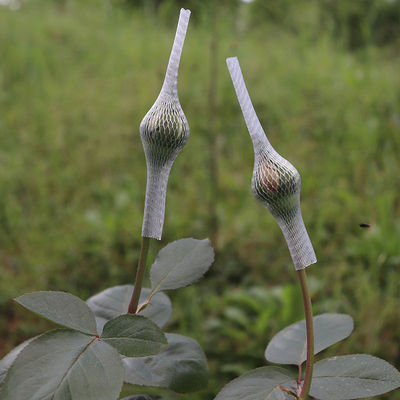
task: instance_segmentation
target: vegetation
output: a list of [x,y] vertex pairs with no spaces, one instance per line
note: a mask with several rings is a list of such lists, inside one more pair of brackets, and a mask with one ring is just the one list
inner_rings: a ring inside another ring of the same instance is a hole
[[[209,145],[211,136],[216,136],[219,171],[217,261],[202,283],[172,295],[174,309],[168,330],[191,336],[202,344],[210,363],[211,381],[207,390],[189,398],[211,399],[225,383],[243,372],[266,364],[263,355],[266,344],[279,329],[303,317],[301,297],[279,227],[249,193],[253,151],[225,65],[226,56],[238,55],[258,114],[278,152],[290,159],[302,175],[302,207],[304,216],[319,262],[311,268],[314,313],[345,312],[355,317],[355,331],[351,338],[334,348],[335,354],[370,352],[400,367],[398,312],[400,304],[399,203],[400,100],[399,43],[395,36],[386,46],[374,47],[375,41],[365,39],[362,46],[350,46],[340,34],[334,36],[328,23],[321,24],[320,10],[312,2],[299,13],[295,24],[271,20],[255,23],[250,8],[241,4],[232,16],[216,19],[217,73],[215,131],[210,132],[206,116],[209,111],[210,50],[211,32],[207,14],[189,27],[180,70],[179,93],[192,133],[184,152],[176,160],[169,184],[166,220],[162,244],[149,250],[152,259],[162,245],[182,237],[209,237],[208,215],[211,198],[209,171]],[[0,190],[0,258],[1,354],[50,325],[28,317],[8,299],[32,290],[63,290],[85,299],[107,287],[132,282],[139,254],[146,168],[138,130],[139,124],[160,89],[175,27],[177,10],[171,15],[165,4],[154,15],[147,10],[79,4],[37,1],[25,3],[18,11],[0,8]],[[361,229],[359,223],[369,223],[371,228]]]

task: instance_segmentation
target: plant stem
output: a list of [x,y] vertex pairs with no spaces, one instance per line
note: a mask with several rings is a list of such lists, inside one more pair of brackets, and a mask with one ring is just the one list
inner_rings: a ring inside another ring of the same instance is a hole
[[146,267],[146,263],[149,247],[150,241],[150,237],[142,237],[140,255],[137,269],[136,273],[136,277],[132,297],[129,305],[128,312],[130,314],[136,313],[140,296],[144,275]]
[[305,268],[297,271],[301,287],[304,306],[305,314],[306,325],[307,341],[307,354],[306,367],[304,381],[301,391],[300,395],[300,399],[304,400],[308,398],[312,377],[313,370],[314,354],[314,339],[313,320],[311,300],[307,283]]

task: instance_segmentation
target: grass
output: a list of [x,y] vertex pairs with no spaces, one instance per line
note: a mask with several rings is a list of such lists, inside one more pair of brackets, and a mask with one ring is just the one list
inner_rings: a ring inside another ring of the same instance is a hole
[[[333,350],[342,354],[353,352],[373,353],[400,367],[399,299],[400,283],[400,205],[399,201],[400,101],[399,51],[395,47],[380,49],[371,47],[356,53],[347,52],[323,30],[294,35],[271,25],[253,27],[222,20],[218,27],[218,72],[216,132],[209,132],[207,121],[210,35],[207,25],[191,23],[181,62],[179,93],[192,133],[188,143],[172,169],[167,199],[167,214],[162,245],[178,238],[210,236],[208,224],[209,181],[208,168],[210,135],[219,135],[220,195],[217,206],[220,227],[217,261],[206,278],[197,285],[172,294],[175,310],[168,330],[190,335],[202,343],[208,355],[212,374],[209,391],[188,398],[208,399],[235,375],[264,364],[263,351],[272,335],[289,323],[301,318],[300,296],[289,254],[275,220],[251,197],[252,148],[225,64],[225,57],[238,55],[254,105],[274,147],[297,167],[302,176],[302,210],[319,262],[307,272],[313,279],[315,312],[347,312],[355,318],[355,334]],[[30,290],[67,290],[83,298],[112,285],[133,282],[139,251],[145,184],[145,163],[138,132],[139,123],[159,93],[175,29],[174,24],[160,23],[156,16],[126,13],[72,4],[63,9],[42,1],[30,2],[17,11],[0,8],[0,274],[0,355],[47,326],[12,304],[10,299]],[[359,223],[370,223],[370,229],[360,229]],[[158,247],[152,246],[150,258],[154,258]]]

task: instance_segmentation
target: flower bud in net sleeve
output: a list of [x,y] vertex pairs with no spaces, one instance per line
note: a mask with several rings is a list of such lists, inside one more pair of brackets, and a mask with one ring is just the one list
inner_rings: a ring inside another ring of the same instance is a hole
[[178,25],[163,85],[159,95],[154,104],[143,119],[140,125],[140,134],[146,158],[147,170],[147,180],[144,215],[142,230],[142,236],[161,239],[164,220],[167,184],[173,162],[186,143],[189,137],[189,126],[179,101],[177,87],[179,64],[191,11],[181,9]]
[[244,118],[253,143],[255,157],[252,181],[252,193],[271,213],[277,221],[285,237],[296,270],[303,269],[317,261],[314,250],[303,221],[300,206],[300,194],[301,182],[300,175],[294,166],[276,152],[269,142],[255,112],[245,84],[238,60],[234,57],[227,59],[227,64]]

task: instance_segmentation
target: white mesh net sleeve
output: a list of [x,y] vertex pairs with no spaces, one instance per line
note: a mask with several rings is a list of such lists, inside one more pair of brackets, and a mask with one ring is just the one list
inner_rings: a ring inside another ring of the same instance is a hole
[[303,221],[300,206],[300,192],[301,182],[299,173],[291,163],[279,155],[270,144],[260,123],[253,106],[245,84],[237,57],[227,58],[227,64],[242,112],[253,143],[255,156],[252,180],[252,193],[271,213],[277,221],[285,237],[296,270],[303,269],[317,261],[314,250]]
[[186,143],[189,137],[189,126],[179,101],[177,88],[179,64],[190,15],[190,10],[181,9],[176,33],[163,85],[159,95],[154,104],[143,119],[140,125],[140,134],[146,158],[147,168],[147,180],[144,215],[142,229],[142,236],[161,239],[164,221],[167,183],[173,162]]

